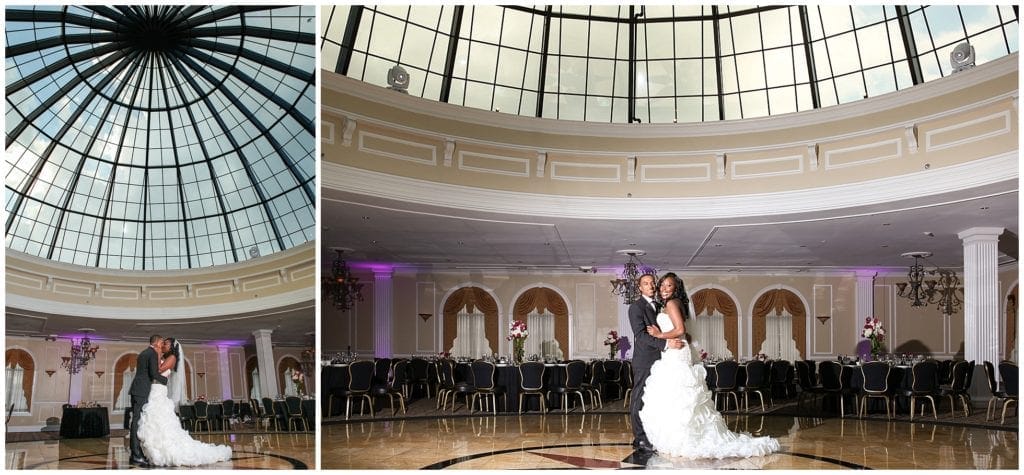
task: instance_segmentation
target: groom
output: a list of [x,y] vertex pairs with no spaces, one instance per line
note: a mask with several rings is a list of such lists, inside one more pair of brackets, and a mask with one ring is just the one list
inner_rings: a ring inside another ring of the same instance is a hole
[[652,366],[661,356],[661,352],[668,348],[680,349],[682,345],[679,339],[665,340],[652,337],[645,328],[650,325],[657,325],[658,304],[654,301],[655,290],[655,275],[645,274],[639,278],[638,285],[641,296],[628,309],[629,322],[634,334],[634,347],[632,361],[634,385],[630,403],[630,420],[634,434],[633,447],[640,452],[654,452],[653,448],[648,440],[640,419],[639,413],[643,406],[644,387]]
[[130,463],[137,465],[149,465],[143,454],[138,437],[139,420],[143,407],[148,400],[151,387],[153,383],[167,384],[167,378],[160,374],[158,353],[163,341],[162,337],[158,335],[152,335],[150,339],[150,346],[141,352],[138,357],[136,371],[129,393],[131,398],[132,410],[130,433]]

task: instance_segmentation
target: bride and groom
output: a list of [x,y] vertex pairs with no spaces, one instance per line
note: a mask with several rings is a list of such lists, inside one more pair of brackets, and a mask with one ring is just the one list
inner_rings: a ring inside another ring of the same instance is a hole
[[157,334],[150,337],[150,346],[140,353],[137,360],[136,373],[130,388],[132,410],[130,436],[130,464],[145,466],[198,466],[231,459],[231,447],[206,443],[192,439],[188,432],[182,428],[175,410],[180,403],[184,392],[184,381],[181,345],[172,338],[165,339]]
[[778,441],[770,437],[753,437],[749,434],[729,432],[723,417],[717,410],[705,381],[706,371],[688,341],[684,321],[694,314],[681,280],[672,272],[662,277],[656,285],[654,275],[646,274],[640,278],[639,289],[642,295],[629,309],[629,321],[634,334],[634,354],[633,359],[634,389],[630,410],[630,419],[634,434],[633,446],[639,454],[658,452],[663,455],[691,459],[762,456],[781,450]]

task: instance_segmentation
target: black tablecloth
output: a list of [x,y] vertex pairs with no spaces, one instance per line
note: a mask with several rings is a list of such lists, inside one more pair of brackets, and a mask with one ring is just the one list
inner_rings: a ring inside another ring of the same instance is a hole
[[348,365],[333,365],[329,366],[323,366],[321,370],[321,395],[320,399],[321,403],[321,408],[328,417],[344,414],[345,406],[344,400],[339,401],[335,401],[333,414],[327,414],[330,396],[332,389],[344,389],[348,387],[349,383],[349,370]]
[[64,408],[60,428],[60,436],[63,438],[91,438],[109,436],[110,433],[108,408],[104,407],[82,408]]
[[[303,399],[301,403],[303,416],[306,422],[306,426],[310,431],[314,430],[316,403],[316,399]],[[285,431],[291,430],[287,421],[287,409],[285,400],[275,400],[273,405],[275,414],[277,416],[280,426],[280,430]],[[304,429],[301,424],[295,423],[295,431],[303,431]],[[344,407],[342,404],[342,411]]]

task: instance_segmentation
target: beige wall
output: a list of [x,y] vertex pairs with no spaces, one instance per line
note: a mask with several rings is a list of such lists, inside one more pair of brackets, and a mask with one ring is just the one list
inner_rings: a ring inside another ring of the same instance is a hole
[[[766,291],[778,288],[790,290],[801,298],[807,313],[807,359],[830,359],[842,354],[856,354],[864,318],[869,315],[881,318],[889,333],[888,350],[931,354],[942,359],[963,354],[963,312],[944,317],[933,305],[923,308],[911,308],[907,299],[895,297],[895,283],[906,279],[902,273],[875,277],[873,310],[859,312],[856,307],[856,278],[853,273],[760,275],[745,273],[711,274],[688,274],[681,272],[690,293],[710,287],[723,290],[734,299],[740,316],[740,357],[758,353],[751,340],[751,315],[754,303]],[[509,345],[504,339],[514,299],[523,291],[534,286],[550,287],[566,297],[570,311],[571,357],[584,358],[607,356],[602,341],[609,330],[629,327],[620,323],[625,317],[625,307],[609,293],[611,274],[540,274],[500,272],[426,273],[395,271],[393,285],[392,350],[395,355],[441,353],[441,320],[439,316],[446,296],[459,287],[473,285],[487,289],[499,305],[499,353],[509,353]],[[373,275],[357,273],[365,283],[364,300],[349,312],[341,312],[325,304],[322,325],[322,350],[327,353],[345,350],[349,346],[363,357],[373,357],[374,351]],[[1001,322],[1000,341],[1005,342],[1005,298],[1017,283],[1016,265],[999,272]],[[433,317],[423,322],[418,313],[432,313]],[[1011,349],[1001,348],[1001,356],[1008,359]],[[827,314],[831,318],[822,324],[816,317]]]
[[[37,430],[46,425],[48,419],[57,426],[62,413],[62,405],[68,402],[70,379],[68,372],[60,367],[60,356],[67,353],[70,343],[64,338],[53,342],[36,337],[17,337],[7,336],[5,341],[6,349],[18,348],[29,352],[35,363],[33,392],[29,414],[15,414],[10,421],[11,430]],[[183,344],[186,360],[189,364],[192,387],[191,399],[203,394],[209,399],[223,399],[227,393],[234,400],[249,398],[244,376],[246,349],[238,346],[224,347],[228,370],[225,378],[220,365],[221,348],[210,345]],[[95,401],[100,405],[110,408],[110,426],[115,429],[122,427],[123,411],[113,409],[116,396],[114,392],[114,366],[122,355],[136,355],[145,347],[145,343],[101,340],[96,342],[99,346],[95,359],[82,371],[81,401]],[[303,348],[274,347],[275,368],[282,357],[291,356],[300,361]],[[315,389],[315,378],[307,383],[307,388]],[[51,369],[56,371],[49,377],[45,371]],[[104,371],[102,378],[96,375],[96,371]],[[198,373],[205,373],[201,378]]]

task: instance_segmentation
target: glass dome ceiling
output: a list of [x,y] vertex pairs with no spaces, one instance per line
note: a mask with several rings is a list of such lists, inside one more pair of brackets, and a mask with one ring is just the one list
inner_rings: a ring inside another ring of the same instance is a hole
[[964,40],[974,47],[977,65],[1018,51],[1018,6],[899,6],[750,6],[674,5],[475,6],[326,6],[321,10],[322,68],[386,87],[388,69],[399,63],[410,76],[409,94],[458,105],[526,116],[614,123],[638,122],[649,123],[697,122],[769,116],[836,105],[888,93],[952,74],[950,52]]
[[236,262],[296,246],[315,238],[315,6],[161,6],[96,6],[6,7],[6,246],[11,249],[63,262],[104,268],[150,270],[195,268]]

